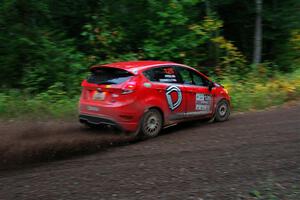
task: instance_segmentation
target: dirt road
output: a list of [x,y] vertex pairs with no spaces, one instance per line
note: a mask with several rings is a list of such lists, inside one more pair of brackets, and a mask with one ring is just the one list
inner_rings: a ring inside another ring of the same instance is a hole
[[[166,129],[161,136],[150,140],[131,143],[127,145],[107,149],[94,154],[63,160],[51,162],[16,170],[0,170],[0,199],[6,200],[15,199],[140,199],[205,199],[214,199],[218,200],[229,199],[254,199],[248,192],[259,190],[267,186],[268,191],[272,190],[281,199],[300,199],[300,195],[297,189],[300,185],[300,105],[287,108],[279,108],[275,110],[235,115],[228,122],[211,124],[201,123],[191,123]],[[69,127],[64,127],[65,132]]]

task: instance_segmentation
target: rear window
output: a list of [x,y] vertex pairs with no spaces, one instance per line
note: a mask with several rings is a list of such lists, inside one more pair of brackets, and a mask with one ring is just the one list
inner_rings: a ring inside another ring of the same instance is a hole
[[114,68],[106,68],[102,67],[104,68],[97,68],[91,71],[91,75],[87,78],[87,82],[97,84],[118,84],[122,83],[126,81],[131,77],[134,75],[125,70]]

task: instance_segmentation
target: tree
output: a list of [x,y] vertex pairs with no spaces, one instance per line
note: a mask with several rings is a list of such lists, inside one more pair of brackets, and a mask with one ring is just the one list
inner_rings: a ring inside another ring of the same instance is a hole
[[261,62],[262,56],[262,39],[263,35],[262,30],[263,30],[262,25],[262,10],[263,0],[255,0],[256,10],[256,17],[255,26],[254,43],[254,47],[253,60],[253,64],[258,64]]
[[81,69],[80,63],[82,59],[82,55],[74,47],[73,41],[69,39],[65,39],[64,33],[53,28],[48,5],[45,1],[29,0],[4,0],[0,8],[1,15],[0,20],[0,25],[1,29],[0,34],[0,80],[1,88],[15,88],[24,89],[33,93],[38,93],[46,90],[57,82],[63,83],[64,87],[70,90],[76,85],[80,85],[73,81],[76,77]]

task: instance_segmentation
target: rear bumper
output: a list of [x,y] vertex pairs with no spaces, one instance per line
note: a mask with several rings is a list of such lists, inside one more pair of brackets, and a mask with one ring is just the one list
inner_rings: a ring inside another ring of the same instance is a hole
[[95,125],[100,124],[109,125],[114,126],[118,128],[122,128],[117,123],[112,120],[104,118],[94,116],[86,115],[81,114],[80,116],[79,114],[79,121],[82,123],[84,123],[97,124]]
[[79,103],[79,121],[94,124],[102,124],[111,125],[123,130],[127,132],[134,132],[137,130],[139,122],[143,113],[143,107],[138,104],[134,103],[124,105],[119,103],[109,104],[101,104],[98,102],[88,102],[81,99]]
[[114,120],[106,118],[101,116],[97,116],[85,114],[80,114],[79,117],[79,121],[82,123],[86,123],[98,125],[109,125],[114,127],[120,130],[128,132],[134,132],[136,131],[138,127],[138,123],[134,122],[117,122]]

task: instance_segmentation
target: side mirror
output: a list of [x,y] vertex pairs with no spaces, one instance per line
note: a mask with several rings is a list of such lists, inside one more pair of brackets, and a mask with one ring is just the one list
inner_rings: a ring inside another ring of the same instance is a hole
[[214,84],[214,82],[210,81],[208,87],[208,88],[210,92],[215,85]]

